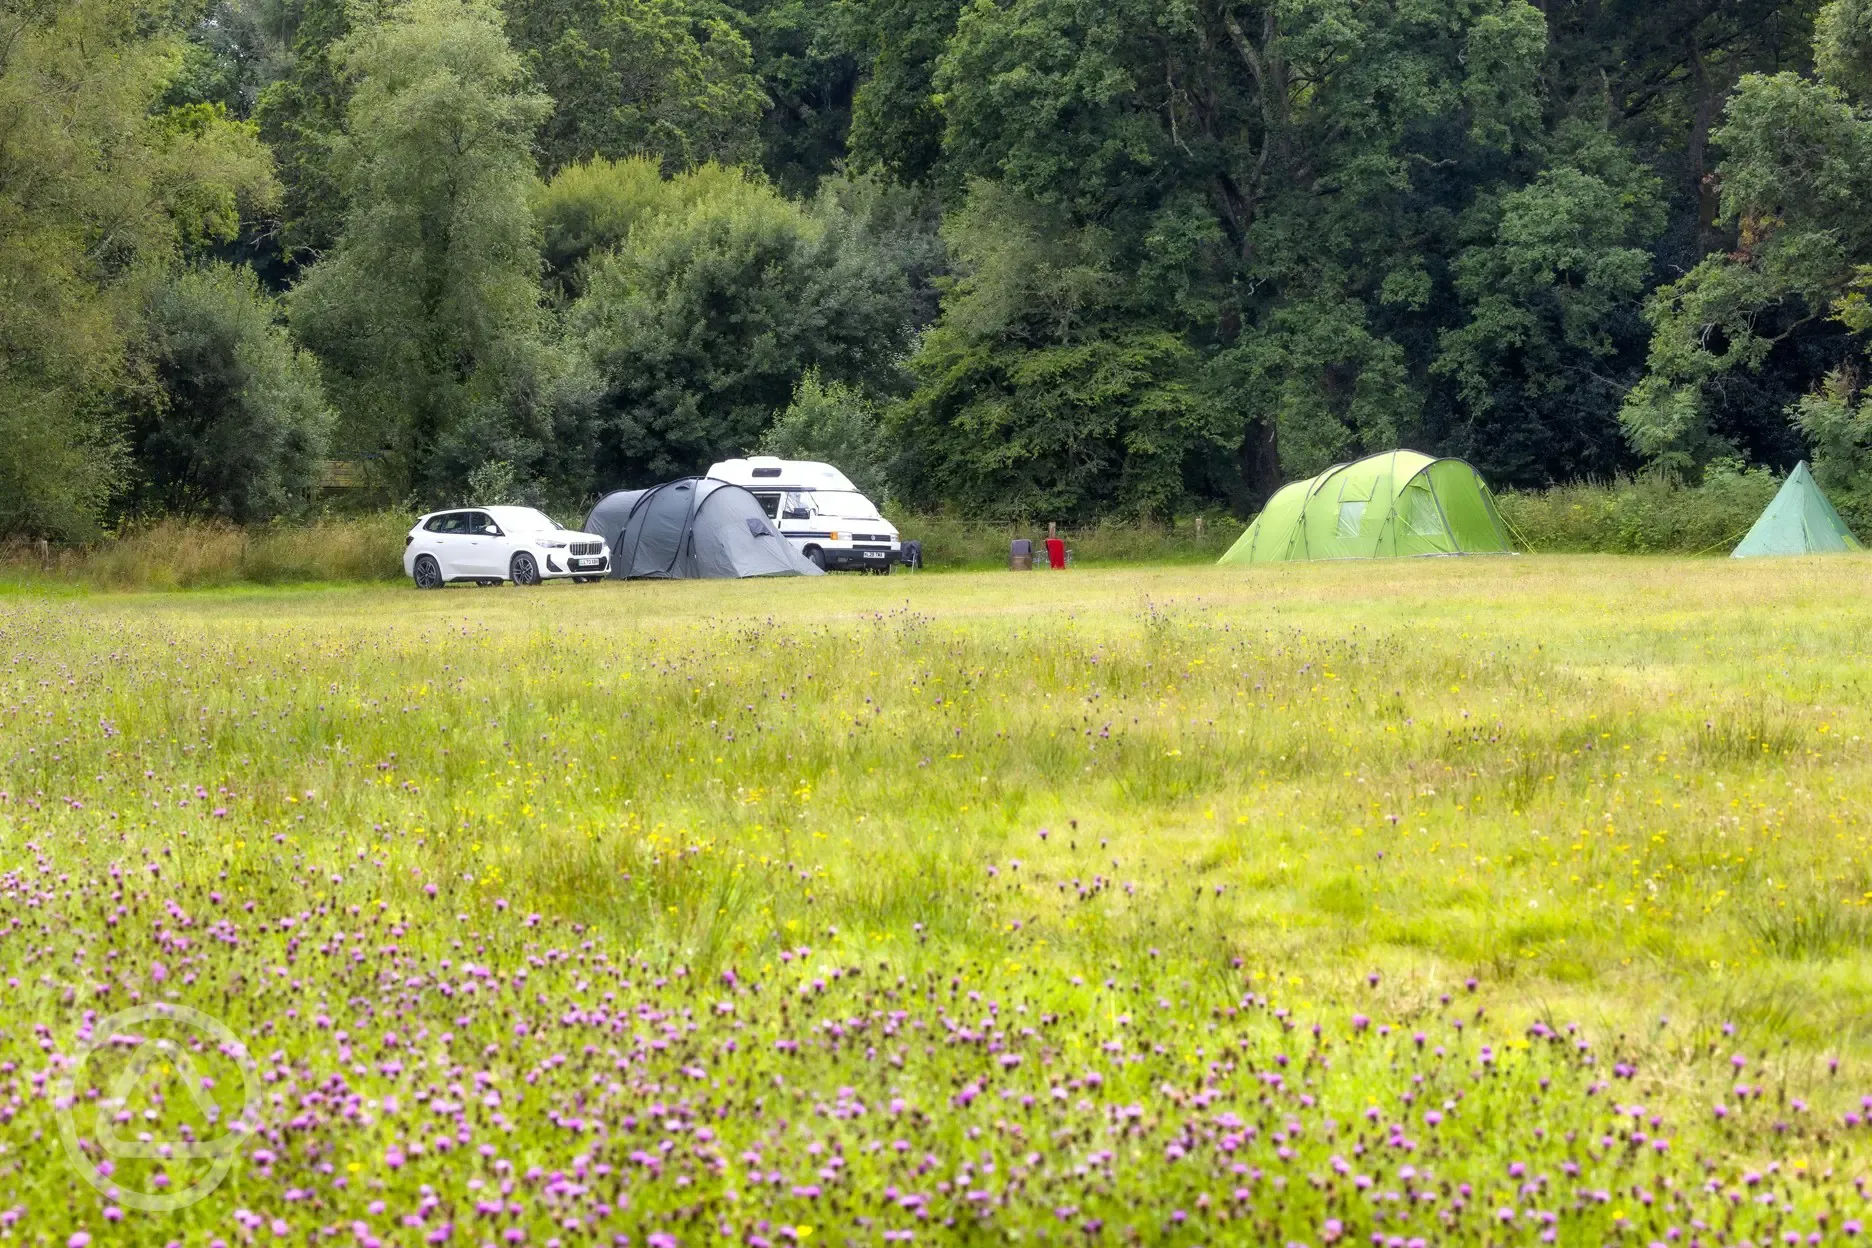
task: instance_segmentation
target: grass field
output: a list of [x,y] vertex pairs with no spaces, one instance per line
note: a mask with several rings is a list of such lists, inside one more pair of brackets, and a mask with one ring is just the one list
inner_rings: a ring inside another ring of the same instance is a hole
[[[1842,1241],[1862,1232],[1872,1164],[1872,557],[1752,562],[1537,557],[1242,569],[1192,568],[448,591],[383,588],[0,596],[0,1238],[37,1243],[990,1243],[1785,1243]],[[192,1013],[115,1023],[112,1012],[163,1003]]]

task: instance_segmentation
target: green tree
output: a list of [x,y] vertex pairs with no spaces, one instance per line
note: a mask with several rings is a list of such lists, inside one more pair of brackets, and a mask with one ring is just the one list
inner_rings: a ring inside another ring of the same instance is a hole
[[[1736,250],[1712,255],[1652,297],[1646,313],[1653,327],[1647,374],[1626,399],[1620,416],[1633,445],[1650,460],[1676,470],[1692,470],[1747,449],[1718,419],[1717,395],[1740,381],[1777,370],[1792,375],[1807,396],[1792,395],[1781,407],[1789,438],[1808,442],[1821,483],[1858,494],[1867,487],[1868,450],[1858,375],[1872,332],[1872,308],[1864,294],[1872,282],[1872,222],[1863,209],[1872,193],[1872,124],[1857,93],[1872,82],[1871,6],[1864,0],[1836,0],[1821,12],[1815,52],[1823,76],[1815,80],[1791,72],[1743,77],[1713,138],[1723,149],[1720,219],[1739,229]],[[1852,502],[1861,511],[1872,505],[1868,495]]]
[[860,492],[881,504],[890,496],[888,474],[894,453],[892,440],[877,404],[857,388],[838,381],[825,382],[815,368],[800,379],[789,405],[764,432],[758,446],[759,453],[794,459],[829,463],[843,471]]
[[910,290],[910,322],[918,332],[937,319],[939,287],[948,281],[950,267],[947,246],[942,236],[943,215],[941,198],[930,186],[902,184],[874,170],[856,174],[842,172],[819,180],[814,211],[825,217],[850,219],[858,233],[889,258],[903,274]]
[[775,413],[788,404],[800,379],[816,367],[825,379],[884,390],[895,381],[910,330],[909,293],[902,271],[854,220],[823,205],[810,209],[787,200],[757,178],[734,178],[679,210],[648,214],[630,226],[628,236],[591,266],[587,291],[568,311],[569,345],[595,377],[587,408],[592,440],[599,448],[596,484],[603,487],[701,471],[712,461],[754,447]]
[[1252,331],[1214,360],[1208,380],[1217,393],[1267,422],[1278,447],[1281,472],[1290,479],[1314,475],[1333,463],[1399,444],[1406,429],[1416,429],[1423,397],[1413,382],[1402,346],[1373,331],[1367,306],[1351,297],[1286,299],[1267,311]]
[[1818,16],[1814,36],[1814,61],[1821,78],[1859,102],[1872,99],[1872,5],[1854,0],[1826,4]]
[[181,42],[160,13],[128,0],[0,0],[0,532],[78,537],[93,528],[124,479],[127,462],[120,415],[128,347],[145,283],[181,254],[230,239],[244,217],[268,211],[277,193],[266,153],[251,130],[213,105],[166,111],[160,103],[181,57]]
[[770,101],[761,122],[762,165],[769,178],[786,193],[797,196],[812,195],[821,178],[833,173],[846,158],[854,95],[860,82],[861,63],[850,43],[852,23],[872,6],[852,6],[841,0],[742,0],[738,6],[753,55],[752,70]]
[[1476,453],[1524,480],[1562,479],[1593,467],[1590,445],[1616,438],[1615,406],[1641,370],[1635,324],[1652,276],[1653,257],[1649,247],[1666,224],[1661,180],[1603,129],[1577,121],[1563,128],[1550,164],[1527,185],[1478,197],[1461,224],[1470,243],[1454,257],[1454,286],[1466,316],[1461,325],[1441,331],[1433,372],[1453,380],[1471,430],[1450,449]]
[[528,87],[524,65],[505,39],[496,10],[484,0],[405,0],[382,21],[356,29],[334,52],[351,90],[341,161],[349,207],[338,243],[291,295],[292,326],[319,356],[341,415],[340,436],[351,445],[389,448],[388,460],[406,487],[438,496],[482,459],[473,450],[510,416],[524,425],[549,399],[554,368],[544,346],[537,229],[526,200],[534,182],[529,140],[551,104]]
[[848,7],[849,23],[843,37],[862,59],[862,75],[854,93],[849,141],[854,165],[860,169],[879,168],[900,181],[915,183],[936,177],[942,165],[945,122],[935,76],[956,29],[961,0],[886,0],[875,4]]
[[280,321],[279,308],[250,270],[215,264],[182,270],[150,292],[136,357],[151,384],[140,394],[129,423],[134,470],[133,498],[141,505],[167,511],[218,515],[239,522],[267,519],[304,506],[332,423],[313,358],[293,345]]
[[[1056,210],[1059,238],[1093,227],[1103,236],[1108,331],[1149,336],[1153,378],[1164,378],[1175,341],[1179,383],[1206,391],[1204,416],[1181,402],[1160,407],[1171,421],[1159,427],[1137,406],[1118,445],[1152,448],[1151,495],[1224,494],[1249,509],[1284,477],[1317,468],[1322,460],[1436,432],[1424,400],[1436,385],[1437,334],[1462,319],[1452,271],[1465,217],[1480,201],[1526,187],[1540,171],[1549,137],[1538,84],[1547,32],[1540,10],[1522,2],[1345,5],[1332,0],[1246,6],[1205,3],[1168,9],[1139,0],[1018,0],[965,8],[935,70],[933,96],[945,120],[942,180],[992,182]],[[1182,448],[1175,491],[1168,462]]]
[[1581,0],[1564,5],[1543,4],[1552,33],[1542,80],[1550,105],[1609,126],[1660,178],[1672,221],[1655,246],[1663,269],[1685,269],[1725,243],[1718,225],[1718,191],[1711,134],[1740,75],[1804,67],[1819,0]]
[[1200,385],[1200,358],[1181,334],[1157,325],[1115,265],[1117,242],[1100,226],[1074,224],[1065,210],[1030,199],[999,184],[981,182],[948,227],[947,236],[961,275],[944,298],[942,322],[926,336],[914,362],[919,389],[896,414],[896,433],[905,451],[897,469],[900,494],[920,506],[951,501],[999,515],[1079,516],[1105,510],[1163,515],[1182,499],[1184,462],[1229,443],[1229,421]]
[[253,113],[263,136],[275,154],[284,191],[283,220],[279,245],[290,262],[312,261],[335,245],[345,216],[346,196],[335,154],[342,141],[349,85],[337,62],[337,49],[353,30],[353,0],[303,0],[293,27],[289,70],[261,90]]
[[758,153],[757,129],[767,100],[750,70],[751,51],[746,39],[717,8],[688,0],[506,0],[507,29],[515,47],[521,50],[532,74],[557,105],[539,140],[547,172],[595,157],[652,156],[670,173],[710,161],[733,163],[754,159]]
[[1827,490],[1858,532],[1872,532],[1872,396],[1867,395],[1859,371],[1847,364],[1831,371],[1816,389],[1798,400],[1790,414],[1812,450],[1813,468],[1817,482]]
[[687,213],[697,202],[718,195],[736,193],[748,175],[736,169],[711,163],[671,177],[664,176],[656,159],[635,157],[612,161],[601,157],[560,170],[550,181],[536,186],[530,202],[542,233],[542,246],[548,283],[563,299],[584,293],[589,262],[625,242],[636,224],[654,216]]
[[197,9],[183,42],[181,62],[168,83],[162,106],[169,107],[186,104],[220,104],[234,117],[249,119],[263,89],[278,77],[290,60],[290,48],[282,35],[291,18],[287,10],[299,0],[192,0],[183,9]]

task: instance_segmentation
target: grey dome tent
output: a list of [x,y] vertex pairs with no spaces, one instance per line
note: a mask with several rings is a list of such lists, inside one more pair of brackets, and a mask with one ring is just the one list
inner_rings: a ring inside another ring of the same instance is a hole
[[804,557],[772,525],[758,500],[746,488],[710,478],[691,477],[639,490],[617,490],[599,499],[584,523],[584,531],[604,537],[612,550],[612,579],[733,578],[824,574]]

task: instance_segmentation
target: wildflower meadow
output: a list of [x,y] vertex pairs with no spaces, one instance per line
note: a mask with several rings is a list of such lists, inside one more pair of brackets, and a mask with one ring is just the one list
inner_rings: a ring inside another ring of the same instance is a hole
[[1751,561],[1553,557],[447,590],[377,587],[120,594],[39,590],[0,593],[0,1244],[98,1245],[1302,1244],[1784,1245],[1852,1242],[1872,1218],[1872,558]]

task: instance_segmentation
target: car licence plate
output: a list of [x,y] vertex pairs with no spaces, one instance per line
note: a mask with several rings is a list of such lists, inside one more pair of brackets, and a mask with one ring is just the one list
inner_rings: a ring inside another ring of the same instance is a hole
[[598,559],[588,559],[583,558],[569,560],[572,568],[581,570],[586,569],[596,568],[602,565],[602,560]]
[[862,553],[864,558],[869,559],[882,559],[886,557],[887,552],[881,552],[867,551]]

